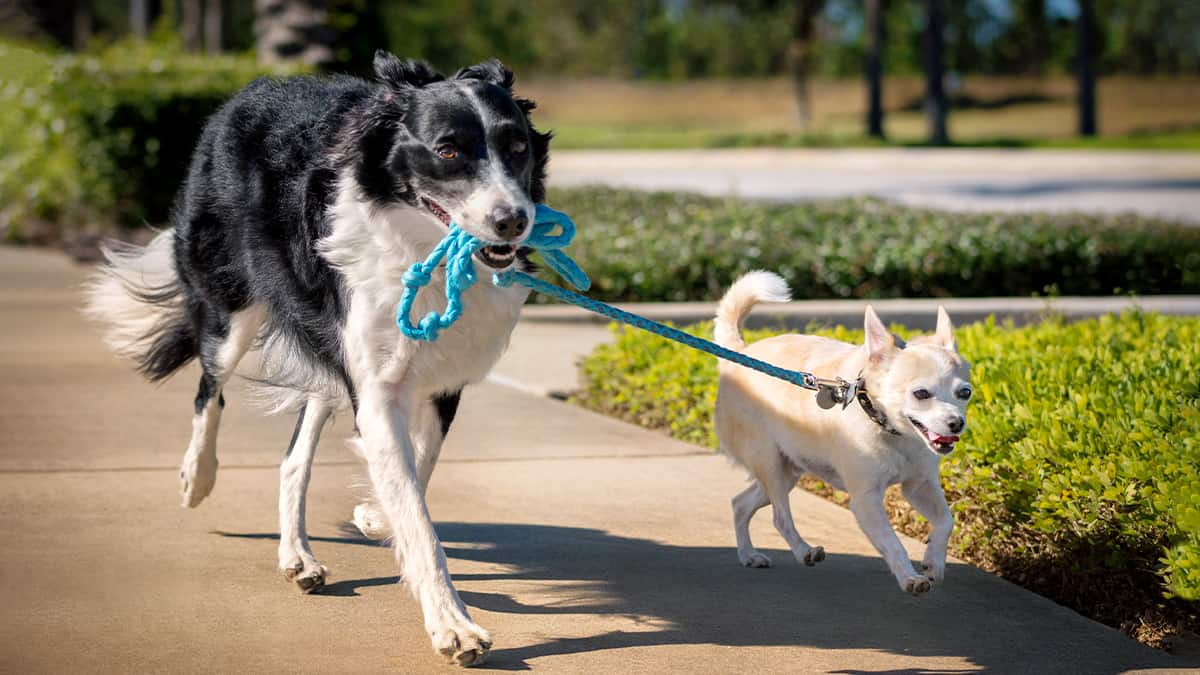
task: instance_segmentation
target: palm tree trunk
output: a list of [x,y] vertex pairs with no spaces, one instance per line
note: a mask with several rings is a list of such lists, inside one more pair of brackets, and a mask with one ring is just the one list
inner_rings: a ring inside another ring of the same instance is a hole
[[144,39],[148,36],[150,15],[149,0],[130,0],[129,11],[130,26],[132,34],[139,39]]
[[202,0],[182,0],[181,29],[181,35],[185,49],[189,51],[199,51],[201,44],[202,16],[203,12]]
[[205,0],[203,27],[203,38],[205,51],[210,54],[219,54],[223,49],[224,17],[224,0]]
[[788,46],[788,57],[789,67],[793,82],[794,99],[796,104],[798,123],[802,129],[808,129],[811,124],[811,106],[808,83],[812,62],[812,56],[815,50],[814,39],[814,28],[815,20],[822,8],[825,0],[797,0],[793,21],[792,37]]
[[1079,135],[1085,137],[1094,137],[1097,133],[1095,85],[1095,78],[1092,47],[1095,16],[1092,0],[1079,0],[1080,13],[1077,22],[1077,36],[1076,40],[1079,125]]
[[886,41],[885,17],[886,9],[886,0],[866,0],[865,9],[865,16],[867,39],[865,66],[868,94],[867,131],[868,136],[883,139],[885,135],[883,124],[884,114],[882,98],[883,76],[883,57]]
[[333,53],[329,45],[325,3],[321,0],[255,0],[256,16],[255,25],[257,58],[260,63],[270,65],[296,61],[318,66],[333,62]]
[[946,123],[947,105],[943,84],[944,76],[944,10],[942,0],[926,0],[927,8],[927,16],[923,42],[925,81],[925,106],[929,135],[929,143],[933,145],[945,145],[949,142]]

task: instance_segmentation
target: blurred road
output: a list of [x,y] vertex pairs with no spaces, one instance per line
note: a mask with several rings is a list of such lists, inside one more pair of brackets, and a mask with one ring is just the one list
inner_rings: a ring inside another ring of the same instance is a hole
[[1134,212],[1200,224],[1200,153],[1029,150],[921,149],[861,149],[811,150],[749,149],[743,150],[621,151],[555,151],[550,166],[550,184],[559,187],[595,183],[651,190],[689,190],[709,194],[785,200],[800,200],[863,195],[872,195],[907,204],[958,210],[993,211],[1047,210],[1113,213]]

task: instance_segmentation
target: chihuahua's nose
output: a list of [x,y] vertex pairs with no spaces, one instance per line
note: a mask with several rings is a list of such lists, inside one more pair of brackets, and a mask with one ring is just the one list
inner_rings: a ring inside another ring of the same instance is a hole
[[948,427],[951,432],[956,434],[962,431],[965,425],[965,419],[961,416],[955,416],[948,419],[947,424]]
[[521,236],[525,231],[528,225],[528,219],[524,210],[512,208],[497,208],[493,213],[493,228],[498,236],[505,241],[511,241]]

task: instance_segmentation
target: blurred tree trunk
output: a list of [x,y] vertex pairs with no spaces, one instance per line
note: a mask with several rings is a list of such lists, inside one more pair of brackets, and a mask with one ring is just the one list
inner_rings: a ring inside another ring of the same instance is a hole
[[81,51],[86,49],[91,39],[93,32],[93,23],[92,0],[75,0],[73,9],[72,42],[75,50]]
[[1076,69],[1078,88],[1079,136],[1092,137],[1097,134],[1094,61],[1093,47],[1095,14],[1092,0],[1079,0],[1079,15],[1076,28]]
[[925,107],[929,133],[928,140],[931,145],[945,145],[949,142],[946,125],[947,105],[943,84],[944,76],[944,11],[942,0],[926,0],[926,22],[923,40],[923,63],[925,75]]
[[224,0],[204,0],[203,39],[205,51],[210,54],[218,54],[223,50],[225,13]]
[[868,136],[881,139],[885,137],[883,125],[884,114],[882,98],[883,76],[884,72],[883,59],[886,41],[886,0],[865,0],[865,25],[867,42],[865,61],[865,71],[868,93],[867,132]]
[[255,21],[256,49],[258,62],[268,65],[297,61],[316,66],[327,65],[333,61],[333,53],[330,47],[329,30],[326,24],[326,3],[322,0],[255,0],[256,17]]
[[787,51],[789,67],[792,78],[799,125],[803,129],[808,129],[811,123],[811,106],[808,83],[815,47],[814,32],[815,20],[823,8],[824,0],[797,0],[793,17],[792,35]]
[[180,31],[184,46],[189,51],[199,51],[201,44],[202,21],[203,9],[202,0],[182,0],[182,6]]
[[1024,54],[1022,66],[1027,73],[1040,76],[1044,74],[1050,54],[1051,44],[1050,26],[1047,20],[1045,0],[1020,0],[1015,6],[1015,22],[1019,27]]
[[149,31],[150,13],[149,0],[130,0],[129,11],[130,28],[133,35],[139,39],[145,39]]

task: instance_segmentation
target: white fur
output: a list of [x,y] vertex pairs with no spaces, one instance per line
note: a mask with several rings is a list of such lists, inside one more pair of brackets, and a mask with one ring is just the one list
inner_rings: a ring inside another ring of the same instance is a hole
[[753,306],[760,302],[769,302],[782,303],[790,301],[790,290],[785,280],[777,274],[767,271],[760,270],[750,272],[740,277],[727,291],[719,304],[714,328],[715,332],[714,338],[719,345],[734,349],[742,349],[745,345],[740,332],[742,322]]
[[[435,649],[465,666],[480,662],[492,644],[486,631],[472,622],[451,582],[444,555],[424,501],[424,491],[443,439],[429,398],[483,379],[502,354],[528,293],[526,289],[497,287],[490,282],[490,270],[476,262],[480,280],[464,294],[464,314],[433,343],[408,340],[395,327],[395,308],[403,291],[402,275],[412,263],[424,259],[446,232],[443,225],[426,212],[408,207],[373,208],[360,199],[348,176],[343,179],[332,213],[333,227],[330,236],[319,243],[320,253],[341,272],[352,294],[344,335],[347,369],[359,395],[357,450],[366,460],[378,510],[370,509],[371,522],[360,522],[368,536],[385,530],[377,514],[384,514],[406,582],[420,604]],[[445,308],[444,269],[437,269],[414,305],[414,317]],[[367,519],[362,508],[356,510],[356,522]]]
[[311,474],[311,469],[321,431],[333,411],[333,406],[320,398],[310,398],[304,410],[304,416],[295,433],[294,441],[280,467],[280,484],[279,507],[280,517],[279,566],[282,573],[297,584],[303,592],[311,592],[323,586],[327,572],[326,568],[316,561],[309,544],[306,528],[306,494]]
[[[937,334],[900,345],[868,307],[866,320],[867,344],[856,346],[817,336],[788,335],[765,339],[743,349],[748,354],[784,367],[852,381],[865,372],[871,399],[900,433],[892,435],[871,420],[856,402],[845,408],[820,409],[812,392],[733,364],[722,362],[716,416],[717,434],[723,451],[748,470],[755,482],[732,501],[739,562],[750,567],[769,567],[769,559],[754,549],[747,526],[757,510],[771,503],[774,524],[797,560],[810,566],[824,559],[824,549],[808,544],[795,529],[788,496],[801,474],[807,473],[851,494],[851,509],[863,531],[883,556],[902,590],[921,595],[944,576],[947,541],[954,524],[937,476],[941,457],[909,419],[914,419],[946,436],[947,419],[964,414],[966,402],[954,397],[969,380],[969,367],[955,351],[950,318],[941,310]],[[888,520],[882,504],[885,488],[898,482],[912,505],[932,523],[933,530],[924,558],[924,575],[917,574]],[[761,271],[736,282],[721,302],[715,328],[725,344],[744,348],[738,326],[758,298],[781,297],[782,279]],[[913,388],[928,388],[934,396],[926,401],[913,400]]]
[[87,317],[105,326],[104,340],[119,355],[130,358],[143,354],[170,317],[180,314],[183,301],[182,294],[177,293],[162,303],[142,302],[139,298],[176,288],[178,283],[173,254],[174,231],[169,229],[160,233],[145,247],[118,242],[110,242],[101,250],[107,262],[85,287],[86,304],[84,312]]
[[265,322],[266,311],[263,305],[253,305],[231,315],[229,330],[224,340],[216,347],[212,375],[217,379],[216,388],[203,409],[198,412],[193,419],[193,433],[187,450],[182,461],[180,474],[182,505],[191,508],[198,506],[211,492],[215,484],[218,465],[216,443],[222,409],[221,400],[221,390],[257,337]]

